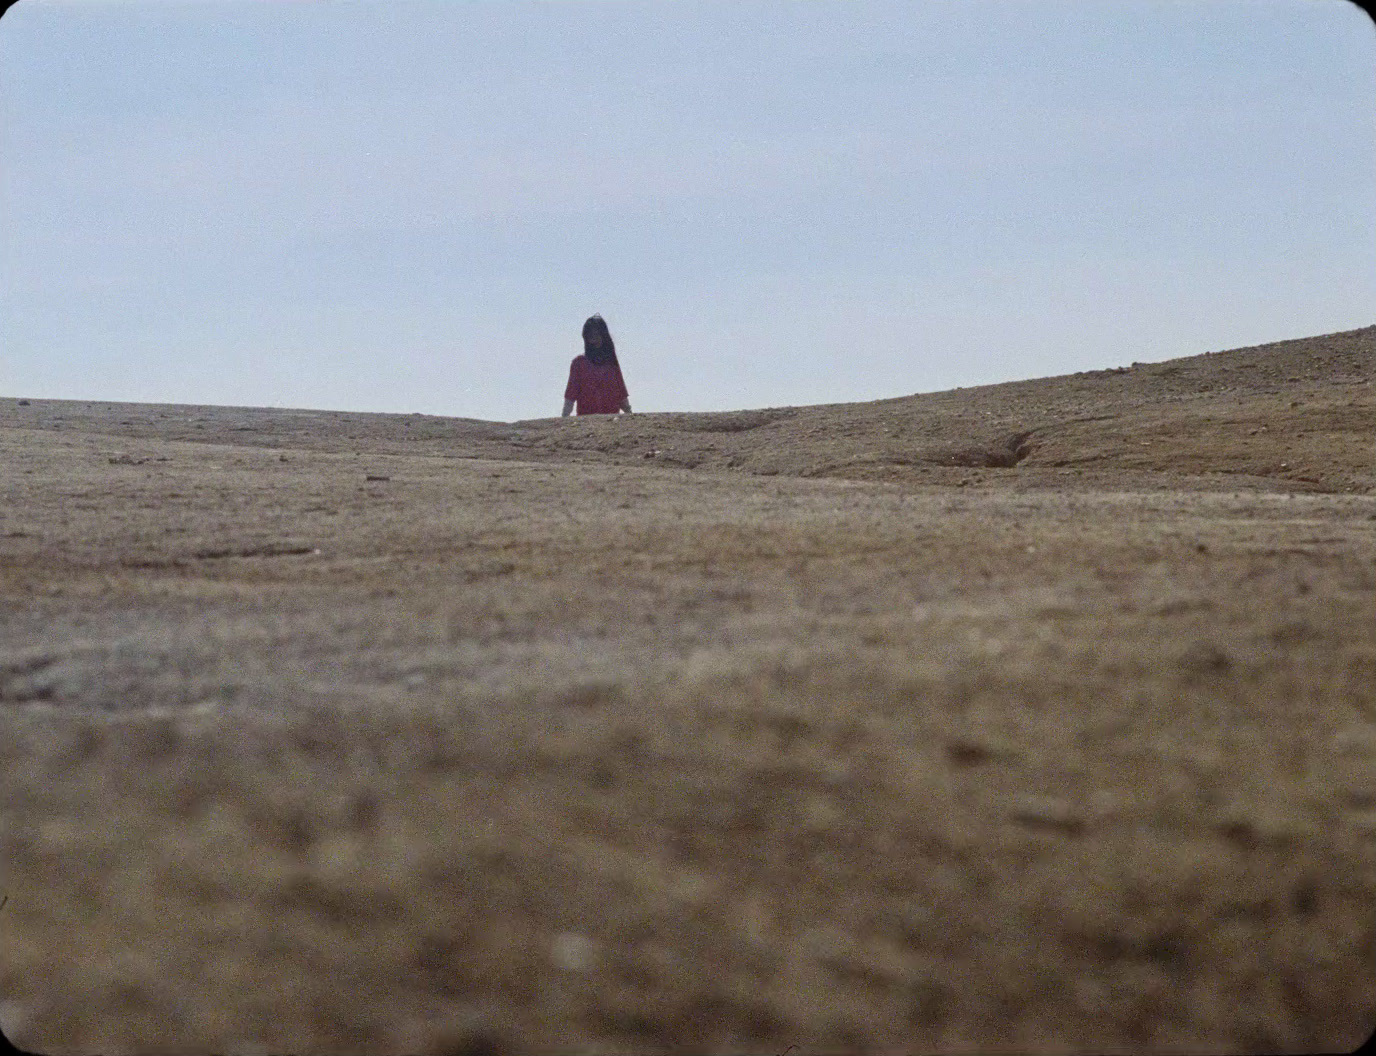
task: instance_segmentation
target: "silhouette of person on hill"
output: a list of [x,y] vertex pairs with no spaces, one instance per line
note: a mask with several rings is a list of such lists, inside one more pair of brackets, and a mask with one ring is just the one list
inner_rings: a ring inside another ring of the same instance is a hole
[[601,316],[595,314],[585,321],[582,331],[584,352],[572,361],[562,414],[567,417],[576,409],[578,415],[591,414],[615,414],[619,411],[631,413],[629,395],[622,376],[613,341],[606,323]]

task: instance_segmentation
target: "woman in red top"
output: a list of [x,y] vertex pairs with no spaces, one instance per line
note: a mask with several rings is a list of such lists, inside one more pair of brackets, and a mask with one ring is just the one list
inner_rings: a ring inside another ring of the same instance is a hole
[[572,361],[562,414],[569,417],[576,405],[577,414],[614,414],[620,411],[631,413],[628,393],[620,369],[613,342],[606,323],[600,315],[594,315],[585,322],[582,332],[585,352]]

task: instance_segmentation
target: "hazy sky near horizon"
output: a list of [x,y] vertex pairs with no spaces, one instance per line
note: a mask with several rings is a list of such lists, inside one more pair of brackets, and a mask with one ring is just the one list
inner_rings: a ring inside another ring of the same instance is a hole
[[22,0],[0,19],[0,395],[430,413],[503,420],[556,415],[583,319],[598,311],[609,321],[637,411],[710,410],[864,400],[1181,356],[1376,324],[1376,27],[1355,4],[1337,0],[99,0]]

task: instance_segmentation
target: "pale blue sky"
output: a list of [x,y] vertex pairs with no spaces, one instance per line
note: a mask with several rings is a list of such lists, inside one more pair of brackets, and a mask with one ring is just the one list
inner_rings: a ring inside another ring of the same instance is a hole
[[422,412],[502,420],[556,415],[583,318],[600,311],[612,326],[636,410],[704,410],[863,400],[1180,356],[1376,324],[1376,28],[1346,0],[672,0],[193,0],[22,0],[0,20],[0,390],[14,396]]

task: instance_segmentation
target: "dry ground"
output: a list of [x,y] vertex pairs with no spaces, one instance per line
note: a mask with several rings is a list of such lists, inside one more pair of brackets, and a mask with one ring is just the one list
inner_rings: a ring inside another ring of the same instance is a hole
[[1348,1050],[1376,1025],[1376,328],[1159,364],[848,406],[498,423],[432,417],[0,400],[0,855],[0,1020],[15,1042],[47,1052],[192,1052],[859,1051],[1232,1052]]

